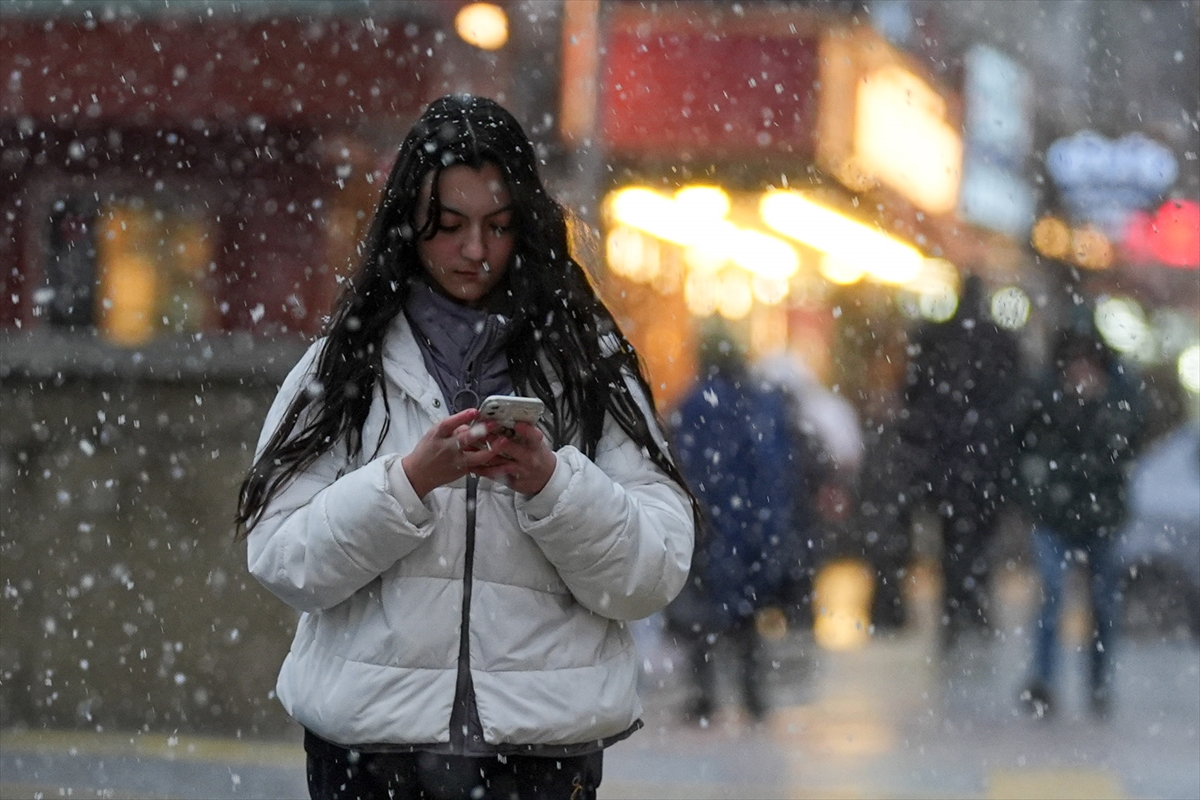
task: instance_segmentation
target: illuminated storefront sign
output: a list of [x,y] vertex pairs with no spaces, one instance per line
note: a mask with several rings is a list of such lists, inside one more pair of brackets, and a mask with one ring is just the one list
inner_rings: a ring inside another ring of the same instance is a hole
[[[608,263],[615,273],[638,283],[648,283],[672,290],[681,282],[688,309],[698,317],[718,313],[734,320],[748,315],[756,301],[769,306],[784,302],[805,258],[813,259],[824,279],[837,284],[851,284],[863,280],[900,287],[925,296],[952,293],[957,289],[957,270],[944,259],[928,258],[913,245],[794,190],[769,190],[760,194],[744,192],[732,197],[717,186],[688,185],[671,195],[642,186],[627,186],[611,192],[605,204],[610,224],[606,245]],[[677,278],[666,274],[678,270]]]
[[949,213],[956,207],[962,160],[961,139],[945,121],[946,109],[943,99],[917,76],[897,66],[888,66],[871,72],[860,81],[857,92],[854,149],[855,159],[862,170],[907,197],[922,208],[933,213]]
[[1179,269],[1200,269],[1200,204],[1186,200],[1167,200],[1154,213],[1138,212],[1131,215],[1125,230],[1123,249],[1130,261],[1140,264],[1155,263]]
[[1111,239],[1120,240],[1130,214],[1151,204],[1173,185],[1178,173],[1178,165],[1170,148],[1139,133],[1129,134],[1118,140],[1110,140],[1092,131],[1085,130],[1054,142],[1047,150],[1046,166],[1059,190],[1067,210],[1077,221],[1095,223]]
[[946,100],[902,61],[901,56],[875,33],[863,30],[853,32],[835,31],[823,38],[820,110],[817,143],[818,162],[854,191],[866,191],[878,184],[886,185],[925,211],[937,214],[950,214],[957,206],[962,167],[962,143]]

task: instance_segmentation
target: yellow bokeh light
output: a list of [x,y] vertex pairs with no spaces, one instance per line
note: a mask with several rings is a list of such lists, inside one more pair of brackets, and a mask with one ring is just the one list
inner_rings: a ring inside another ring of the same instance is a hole
[[927,211],[934,213],[950,213],[956,208],[962,167],[962,143],[959,134],[945,121],[946,103],[923,79],[898,66],[885,66],[864,77],[858,88],[855,109],[854,146],[855,157],[877,178],[903,194]]
[[756,274],[751,281],[752,292],[757,300],[767,305],[778,305],[789,295],[789,282],[785,279],[764,277]]
[[1075,263],[1084,268],[1097,270],[1106,269],[1112,265],[1114,255],[1112,246],[1101,231],[1092,227],[1086,227],[1072,232],[1071,239],[1071,248]]
[[1010,330],[1019,330],[1027,324],[1032,307],[1032,303],[1028,295],[1021,289],[1015,286],[1008,286],[998,290],[990,297],[990,312],[993,320],[998,326]]
[[865,272],[861,265],[845,261],[829,255],[824,255],[821,260],[819,268],[820,274],[830,282],[840,285],[851,285],[863,279]]
[[702,234],[703,226],[696,224],[696,219],[685,214],[673,199],[653,190],[643,187],[626,187],[615,192],[611,197],[609,205],[611,216],[619,223],[643,230],[658,238],[685,246],[692,244]]
[[717,308],[718,312],[724,317],[731,320],[743,319],[749,314],[753,307],[754,299],[750,284],[749,276],[734,270],[729,270],[721,277]]
[[1181,352],[1177,361],[1177,371],[1181,385],[1190,392],[1194,394],[1200,394],[1200,343],[1193,343]]
[[954,315],[959,305],[959,297],[953,289],[944,288],[944,289],[920,293],[918,300],[918,305],[921,315],[926,319],[939,323],[949,321]]
[[1145,359],[1151,355],[1155,346],[1153,334],[1141,305],[1131,298],[1125,297],[1102,297],[1097,300],[1094,316],[1096,327],[1104,340],[1117,352],[1139,359]]
[[463,41],[485,50],[497,50],[506,44],[508,37],[508,19],[503,9],[495,4],[480,2],[468,5],[459,10],[455,18],[455,30]]
[[863,646],[870,638],[869,611],[874,590],[874,579],[871,571],[863,562],[852,560],[840,560],[831,563],[821,569],[814,581],[814,637],[819,645],[831,650],[849,650]]
[[1031,239],[1036,250],[1043,255],[1053,258],[1063,258],[1069,255],[1071,247],[1071,232],[1069,227],[1061,220],[1054,217],[1042,217],[1033,228]]
[[701,185],[690,185],[679,190],[675,196],[675,201],[682,210],[699,218],[710,220],[716,220],[723,219],[729,212],[731,204],[728,194],[721,187]]
[[[832,273],[849,276],[856,270],[884,283],[903,284],[915,278],[920,272],[925,258],[916,248],[863,223],[815,203],[794,191],[773,191],[765,194],[760,202],[760,213],[767,227],[826,254],[844,265],[831,268]],[[851,283],[855,280],[834,280],[822,265],[822,273],[836,282]]]
[[748,229],[737,229],[734,244],[731,250],[731,258],[737,265],[754,274],[773,279],[786,279],[796,273],[799,267],[799,256],[791,245],[773,236]]
[[689,312],[695,316],[702,317],[710,316],[717,311],[722,284],[717,275],[704,273],[691,273],[684,282],[684,299]]
[[636,230],[626,226],[617,226],[607,236],[606,247],[607,262],[615,273],[639,282],[652,281],[660,272],[660,256],[657,243]]

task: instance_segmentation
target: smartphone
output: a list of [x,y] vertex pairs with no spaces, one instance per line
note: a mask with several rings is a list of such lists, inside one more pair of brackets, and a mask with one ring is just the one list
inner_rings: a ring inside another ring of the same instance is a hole
[[508,395],[493,395],[486,398],[479,406],[479,419],[495,421],[508,428],[513,428],[517,422],[537,423],[544,411],[544,404],[540,399]]

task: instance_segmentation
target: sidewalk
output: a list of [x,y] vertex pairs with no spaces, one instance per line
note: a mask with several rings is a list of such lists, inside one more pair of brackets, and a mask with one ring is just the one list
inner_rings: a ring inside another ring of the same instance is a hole
[[[1128,639],[1118,654],[1116,706],[1109,722],[1094,722],[1083,709],[1080,652],[1065,651],[1061,711],[1050,721],[1033,721],[1018,715],[1015,700],[1030,655],[1024,626],[1034,591],[1027,576],[1016,575],[996,588],[1004,609],[997,638],[965,646],[944,660],[936,654],[930,597],[916,596],[916,623],[899,636],[875,638],[862,649],[834,652],[817,648],[808,634],[791,634],[772,646],[773,669],[768,683],[776,711],[764,725],[752,726],[732,706],[722,710],[705,729],[679,723],[677,712],[685,693],[678,674],[666,668],[673,656],[668,647],[648,654],[655,670],[647,675],[645,729],[607,751],[602,798],[971,798],[1200,798],[1200,649],[1194,641]],[[0,797],[257,798],[306,797],[300,741],[282,743],[105,733],[7,731],[0,734]]]

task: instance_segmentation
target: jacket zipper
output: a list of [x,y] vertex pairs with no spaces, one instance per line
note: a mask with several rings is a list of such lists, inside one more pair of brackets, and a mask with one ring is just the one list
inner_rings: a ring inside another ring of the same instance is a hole
[[470,474],[466,477],[466,529],[463,583],[463,597],[455,695],[450,722],[450,742],[453,753],[466,753],[468,745],[469,715],[473,701],[473,693],[470,689],[470,652],[469,631],[475,543],[478,476]]

